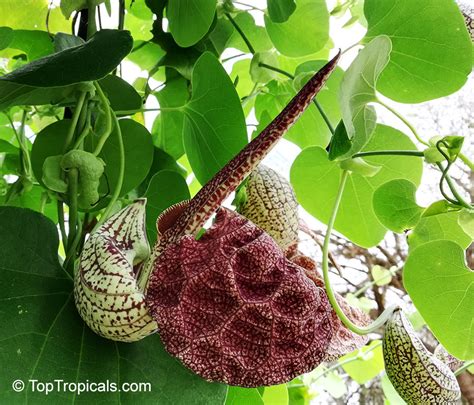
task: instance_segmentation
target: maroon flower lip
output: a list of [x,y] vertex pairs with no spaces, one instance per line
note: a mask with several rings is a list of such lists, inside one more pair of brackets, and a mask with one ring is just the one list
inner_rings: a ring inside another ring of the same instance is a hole
[[334,334],[332,310],[324,290],[312,282],[305,274],[303,269],[286,259],[282,251],[270,236],[237,213],[221,208],[212,227],[198,242],[191,236],[186,236],[168,247],[156,261],[147,291],[146,302],[153,317],[157,322],[161,337],[167,350],[182,361],[187,367],[208,380],[249,387],[282,383],[313,369],[325,359],[327,349]]

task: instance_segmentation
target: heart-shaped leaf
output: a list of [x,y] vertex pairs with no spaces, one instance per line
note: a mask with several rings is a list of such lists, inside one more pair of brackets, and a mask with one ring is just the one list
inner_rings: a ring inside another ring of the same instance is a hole
[[422,216],[418,223],[408,237],[408,242],[411,249],[431,241],[443,239],[452,241],[456,243],[460,246],[465,249],[471,244],[472,240],[463,230],[458,222],[459,212],[446,212],[438,215]]
[[[370,156],[365,158],[369,163],[381,166],[380,171],[372,177],[364,177],[354,173],[349,177],[341,202],[341,207],[335,225],[336,229],[354,242],[365,247],[374,246],[382,240],[387,230],[379,221],[375,214],[372,201],[374,192],[380,185],[397,178],[405,178],[415,184],[419,184],[422,171],[422,163],[420,159],[400,156],[392,156],[389,160],[385,157]],[[338,187],[341,170],[337,163],[329,161],[326,150],[315,147],[311,147],[303,150],[293,163],[290,174],[291,182],[295,190],[298,201],[308,212],[326,224],[329,218]],[[417,148],[408,137],[394,128],[378,125],[372,138],[366,146],[365,150],[378,150],[397,149],[412,150]]]
[[362,149],[368,142],[375,128],[376,120],[375,110],[367,104],[376,101],[376,84],[379,77],[389,61],[391,49],[391,42],[389,38],[385,36],[381,36],[374,39],[360,52],[347,70],[341,83],[341,88],[339,94],[339,101],[343,120],[348,137],[352,142],[351,148],[345,153],[338,156],[339,159],[348,158]]
[[213,21],[216,10],[216,0],[169,0],[167,7],[167,15],[169,22],[169,29],[174,39],[179,46],[184,47],[188,47],[197,43],[208,31]]
[[308,55],[316,52],[323,48],[329,38],[329,15],[325,1],[321,0],[298,0],[295,11],[289,16],[288,20],[282,23],[273,22],[270,17],[265,16],[265,26],[271,40],[279,52],[286,56],[295,57]]
[[465,360],[474,358],[474,332],[470,326],[473,316],[474,288],[474,272],[466,266],[464,252],[462,248],[454,242],[446,240],[438,240],[426,243],[411,251],[404,267],[404,284],[413,302],[440,343],[455,357]]
[[201,184],[205,184],[222,167],[246,145],[247,141],[246,124],[239,98],[229,77],[220,63],[211,53],[206,52],[198,59],[193,70],[192,85],[192,98],[184,107],[185,117],[183,131],[183,137],[184,147],[190,163],[197,178]]
[[415,227],[419,220],[423,212],[423,208],[417,205],[416,200],[416,185],[409,181],[404,179],[397,179],[381,185],[375,192],[373,196],[373,203],[374,211],[381,223],[389,229],[395,232],[402,233]]
[[378,88],[380,92],[396,101],[408,103],[422,102],[451,94],[463,86],[472,69],[472,47],[470,38],[456,2],[449,0],[415,0],[365,0],[364,11],[368,24],[368,30],[364,41],[368,42],[380,35],[387,35],[392,41],[393,48],[390,61],[380,78]]

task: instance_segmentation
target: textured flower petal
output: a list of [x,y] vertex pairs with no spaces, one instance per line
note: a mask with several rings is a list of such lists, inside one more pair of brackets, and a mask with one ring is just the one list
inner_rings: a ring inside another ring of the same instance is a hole
[[[364,346],[368,341],[368,336],[361,336],[349,330],[341,321],[334,310],[332,310],[333,323],[335,332],[328,347],[325,361],[328,362],[337,360],[340,357]],[[342,310],[350,320],[359,326],[367,326],[370,322],[370,318],[366,313],[359,309],[351,306],[349,304],[342,296],[336,293],[336,298]],[[306,274],[315,284],[317,286],[324,289],[324,282],[321,276],[313,269],[306,269]],[[302,261],[301,256],[297,256],[300,262]]]
[[89,327],[98,334],[109,339],[130,342],[139,340],[156,331],[157,327],[155,322],[150,316],[146,307],[143,292],[137,287],[137,272],[140,268],[141,263],[149,256],[149,246],[146,238],[145,227],[145,208],[146,200],[140,199],[125,208],[110,218],[86,241],[80,260],[79,268],[75,275],[75,302],[80,315]]
[[260,165],[249,175],[246,187],[247,200],[237,207],[237,211],[258,226],[266,231],[277,243],[283,251],[298,243],[298,230],[299,226],[298,205],[293,189],[288,181],[275,171],[263,165]]
[[401,311],[396,311],[387,323],[383,339],[383,353],[386,372],[392,384],[402,398],[409,404],[419,404],[438,403],[442,404],[455,403],[459,400],[461,395],[460,388],[455,376],[449,367],[429,352],[417,336],[411,325]]
[[333,320],[330,305],[324,290],[316,286],[305,274],[303,269],[286,259],[278,246],[269,235],[235,212],[221,209],[212,228],[198,242],[191,236],[186,236],[170,246],[156,259],[147,292],[147,304],[160,329],[160,334],[167,350],[181,360],[185,365],[205,379],[250,387],[283,383],[303,373],[310,371],[324,360],[329,343],[333,335]]

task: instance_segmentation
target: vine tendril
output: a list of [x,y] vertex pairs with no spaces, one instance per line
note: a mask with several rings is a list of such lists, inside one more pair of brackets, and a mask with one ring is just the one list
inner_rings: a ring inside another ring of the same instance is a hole
[[348,171],[344,170],[341,175],[338,192],[334,204],[330,219],[329,220],[323,246],[323,254],[322,265],[324,282],[327,295],[332,306],[338,317],[347,328],[353,332],[360,335],[365,335],[374,332],[388,321],[394,311],[398,309],[398,305],[391,306],[385,309],[380,316],[369,325],[364,327],[360,327],[354,323],[347,317],[337,301],[335,294],[330,283],[328,265],[328,254],[331,235],[347,179],[349,175]]

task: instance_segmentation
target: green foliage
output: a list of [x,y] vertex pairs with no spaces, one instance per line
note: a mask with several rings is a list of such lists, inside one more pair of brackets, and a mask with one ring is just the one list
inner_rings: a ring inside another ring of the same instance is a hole
[[374,193],[373,200],[374,211],[381,223],[389,229],[396,232],[401,233],[413,228],[418,222],[422,214],[423,210],[416,202],[416,185],[407,180],[397,179],[381,185]]
[[417,225],[409,235],[408,242],[411,249],[428,242],[443,239],[450,240],[456,243],[464,249],[468,247],[473,240],[463,231],[458,222],[459,212],[445,212],[437,215],[423,216],[420,220]]
[[345,157],[349,157],[363,149],[371,137],[376,125],[376,116],[374,108],[368,104],[377,100],[376,95],[376,85],[378,78],[390,59],[391,43],[388,37],[384,36],[379,36],[371,41],[358,55],[347,71],[341,83],[339,98],[344,125],[346,129],[348,137],[351,141],[351,146],[348,151],[341,155],[332,157],[341,159]]
[[286,22],[280,23],[273,22],[270,17],[265,16],[265,26],[269,36],[276,49],[284,55],[291,57],[296,57],[308,55],[316,52],[323,48],[329,38],[329,14],[324,0],[298,0],[296,4],[296,9],[291,15]]
[[245,388],[234,386],[229,386],[228,392],[226,400],[225,405],[264,405],[262,397],[257,388]]
[[169,170],[163,170],[156,173],[150,180],[145,196],[147,198],[146,215],[146,226],[148,241],[152,244],[156,241],[157,237],[156,220],[161,213],[167,208],[176,203],[190,198],[188,187],[184,178],[178,172]]
[[33,104],[31,105],[56,103],[62,100],[73,91],[72,85],[80,82],[100,79],[116,67],[125,56],[130,52],[132,45],[132,39],[129,32],[113,30],[102,30],[91,38],[87,43],[46,56],[20,68],[9,74],[0,77],[0,110],[12,105]]
[[[308,61],[296,67],[296,76],[295,80],[273,81],[267,84],[268,91],[257,96],[255,104],[255,112],[258,119],[265,124],[269,124],[269,119],[262,119],[265,112],[269,118],[274,118],[295,95],[297,91],[304,85],[309,78],[309,74],[315,72],[324,65],[325,61]],[[328,143],[331,136],[331,132],[315,105],[311,105],[289,131],[284,137],[302,148],[315,145],[325,147]],[[337,101],[338,90],[343,74],[342,69],[337,68],[326,83],[325,87],[316,98],[322,107],[327,113],[329,119],[334,126],[337,123],[340,117],[339,107]]]
[[356,351],[342,357],[338,360],[342,367],[349,375],[355,381],[360,384],[364,384],[374,378],[383,370],[384,366],[381,346],[380,341],[374,340],[371,343]]
[[296,5],[294,0],[267,0],[268,13],[270,18],[273,22],[278,23],[282,23],[288,20],[288,19],[295,10],[296,9]]
[[388,0],[381,2],[377,0],[365,0],[364,11],[368,24],[368,30],[364,42],[368,42],[380,35],[387,35],[391,39],[393,48],[390,61],[380,78],[378,90],[388,97],[399,102],[416,103],[448,95],[459,89],[466,81],[472,67],[472,45],[461,14],[456,3],[450,0],[441,0],[434,2],[427,0],[414,1],[408,0]]
[[[468,140],[448,134],[420,134],[429,141],[421,153],[404,133],[379,123],[372,104],[378,102],[377,91],[397,102],[417,103],[452,94],[463,86],[472,67],[472,46],[461,14],[452,0],[348,0],[338,0],[329,14],[325,0],[268,0],[266,10],[231,0],[126,0],[118,21],[119,2],[99,0],[63,0],[49,9],[50,0],[2,0],[0,7],[0,186],[0,299],[1,303],[0,363],[10,365],[0,370],[0,403],[93,402],[253,405],[307,405],[322,392],[337,399],[348,395],[347,378],[362,386],[380,375],[386,403],[402,402],[383,370],[381,349],[374,340],[362,348],[293,381],[271,387],[243,388],[208,383],[184,368],[166,353],[157,335],[126,346],[97,337],[81,320],[74,305],[72,278],[86,238],[113,212],[138,198],[146,198],[146,233],[152,245],[157,240],[156,219],[165,209],[196,194],[205,183],[247,144],[250,133],[253,140],[337,50],[329,32],[330,23],[337,36],[351,35],[351,24],[367,25],[367,33],[357,46],[362,46],[353,62],[345,51],[341,62],[348,70],[337,67],[313,102],[284,137],[302,149],[290,168],[291,183],[302,208],[327,225],[344,170],[350,172],[334,227],[354,245],[383,248],[392,238],[380,244],[389,230],[408,240],[408,261],[400,264],[397,254],[384,264],[363,254],[370,272],[366,282],[348,290],[345,301],[369,314],[403,281],[408,292],[403,301],[414,301],[416,328],[428,327],[452,355],[472,359],[474,343],[468,320],[472,317],[472,272],[465,264],[465,251],[472,243],[474,232],[473,208],[456,193],[457,181],[444,184],[449,196],[424,208],[417,205],[415,197],[425,163],[473,166],[465,156]],[[49,381],[59,377],[67,381],[152,382],[151,393],[50,393],[47,397],[28,386],[22,394],[10,390],[14,379]],[[83,17],[95,15],[98,23],[124,29],[95,31]],[[333,24],[333,18],[344,18],[341,24]],[[377,296],[363,296],[370,288]]]
[[436,240],[425,243],[411,251],[404,268],[404,283],[411,298],[419,311],[438,340],[451,354],[460,359],[472,359],[474,355],[474,333],[466,322],[467,319],[472,319],[472,302],[474,302],[474,274],[465,264],[463,249],[457,244],[448,240]]
[[184,47],[188,47],[193,45],[203,38],[209,29],[214,18],[216,5],[216,0],[169,0],[167,7],[167,16],[169,20],[169,27],[174,39],[179,46]]
[[[422,169],[422,163],[415,158],[399,156],[393,156],[388,159],[378,156],[372,156],[366,158],[369,163],[381,166],[380,171],[372,177],[365,177],[355,173],[351,175],[343,195],[340,212],[335,223],[335,229],[357,244],[366,247],[374,246],[382,240],[387,230],[379,221],[375,214],[372,201],[375,190],[381,185],[391,180],[399,178],[404,178],[416,184],[420,181]],[[329,161],[326,153],[322,148],[311,147],[303,150],[293,163],[290,176],[299,203],[310,213],[323,222],[327,223],[338,187],[341,170],[336,162]],[[390,127],[378,125],[373,136],[364,149],[372,151],[391,149],[414,150],[415,146],[404,134]]]
[[184,147],[190,163],[197,178],[201,184],[205,183],[245,145],[247,138],[245,120],[238,96],[228,76],[222,66],[214,56],[209,53],[204,53],[197,62],[193,70],[192,85],[193,90],[191,99],[184,107],[185,117],[183,131],[183,137]]
[[[9,382],[0,393],[0,402],[5,403],[37,403],[45,398],[45,392],[33,392],[28,380],[51,381],[60,378],[68,382],[82,381],[109,382],[119,385],[124,382],[150,382],[152,388],[150,392],[132,393],[121,392],[121,401],[128,403],[140,403],[150,399],[157,403],[166,403],[166,398],[173,398],[173,403],[184,404],[198,403],[197,398],[206,398],[206,404],[222,404],[226,394],[226,386],[208,383],[186,370],[164,350],[158,336],[153,336],[133,345],[108,341],[94,334],[81,320],[74,305],[73,282],[57,260],[58,238],[55,225],[43,216],[30,210],[8,207],[0,207],[0,237],[4,254],[0,258],[0,281],[3,287],[0,296],[5,315],[2,319],[1,343],[2,363],[11,365],[3,368],[0,377],[3,382]],[[117,401],[117,392],[85,392],[80,395],[82,401]],[[49,393],[48,402],[74,401],[75,392],[55,392]],[[27,385],[22,393],[13,392],[11,382],[21,378]]]

